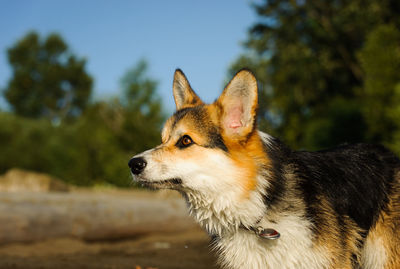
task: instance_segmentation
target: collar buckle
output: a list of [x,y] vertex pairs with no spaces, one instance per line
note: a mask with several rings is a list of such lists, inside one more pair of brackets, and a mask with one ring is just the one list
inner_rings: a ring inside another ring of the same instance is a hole
[[276,240],[276,239],[280,238],[280,233],[274,229],[270,228],[265,228],[258,226],[255,230],[256,235],[264,239],[272,240]]

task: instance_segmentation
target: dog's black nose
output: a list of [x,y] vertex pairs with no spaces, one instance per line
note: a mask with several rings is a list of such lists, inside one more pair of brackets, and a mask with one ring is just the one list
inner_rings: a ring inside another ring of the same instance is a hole
[[140,157],[136,157],[138,158],[133,158],[128,162],[128,166],[130,167],[133,174],[137,175],[144,171],[145,166],[146,168],[147,163],[144,158]]

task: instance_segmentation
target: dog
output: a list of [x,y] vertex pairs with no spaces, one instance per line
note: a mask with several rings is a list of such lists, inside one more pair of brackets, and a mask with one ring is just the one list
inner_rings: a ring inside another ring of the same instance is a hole
[[173,94],[177,110],[166,122],[162,132],[162,144],[135,156],[128,162],[135,181],[148,187],[158,189],[166,188],[180,191],[187,201],[190,213],[212,238],[212,246],[218,254],[218,263],[222,268],[241,269],[248,268],[255,269],[275,268],[396,269],[400,269],[400,160],[391,152],[382,146],[366,144],[343,145],[332,149],[314,152],[293,151],[276,138],[257,130],[258,87],[256,78],[251,71],[244,69],[238,72],[227,85],[218,99],[212,104],[204,104],[191,87],[183,71],[176,69],[173,82]]

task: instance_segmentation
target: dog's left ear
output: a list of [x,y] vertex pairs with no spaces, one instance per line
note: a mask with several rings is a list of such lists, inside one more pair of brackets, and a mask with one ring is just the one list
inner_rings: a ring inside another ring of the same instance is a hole
[[255,129],[256,114],[258,103],[258,96],[257,92],[258,90],[256,78],[249,70],[243,69],[237,73],[225,88],[223,92],[216,102],[222,107],[222,114],[221,121],[225,134],[234,138],[239,138],[244,137],[251,133]]
[[200,99],[191,87],[186,77],[183,72],[179,69],[178,68],[175,72],[174,76],[173,87],[173,94],[176,105],[176,110],[179,110],[186,107],[190,107],[195,106],[203,104],[202,103],[201,99]]

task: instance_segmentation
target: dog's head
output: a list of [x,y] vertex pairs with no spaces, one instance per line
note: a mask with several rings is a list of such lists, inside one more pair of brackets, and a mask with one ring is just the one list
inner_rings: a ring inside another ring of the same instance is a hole
[[256,188],[258,171],[267,161],[261,140],[256,129],[257,91],[257,82],[253,74],[247,70],[242,70],[237,73],[225,88],[220,97],[213,104],[204,104],[191,87],[182,71],[178,70],[174,74],[173,93],[176,105],[176,112],[167,121],[162,132],[162,144],[135,156],[128,162],[135,179],[146,186],[157,188],[171,188],[186,192],[195,192],[203,195],[215,197],[227,192],[237,197],[244,197]]

